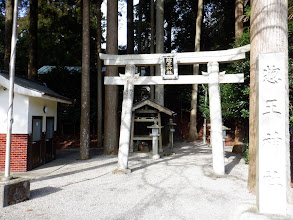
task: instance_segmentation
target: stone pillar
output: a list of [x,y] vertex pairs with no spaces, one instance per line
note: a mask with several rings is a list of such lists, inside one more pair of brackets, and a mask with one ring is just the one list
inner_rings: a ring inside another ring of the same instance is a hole
[[212,154],[213,158],[213,166],[214,174],[220,176],[225,174],[224,154],[223,147],[222,125],[221,102],[220,96],[219,79],[219,62],[208,62],[209,85],[209,99],[210,113],[211,135]]
[[151,134],[152,138],[153,137],[152,141],[153,153],[153,159],[159,159],[160,157],[158,147],[158,138],[159,134]]
[[162,131],[161,127],[162,128],[161,124],[162,126],[161,119],[161,115],[159,111],[158,113],[158,126],[160,126],[159,131],[159,138],[158,136],[159,140],[159,152],[162,153],[164,151],[163,148],[162,132]]
[[132,113],[131,130],[130,145],[130,151],[132,154],[133,150],[133,141],[134,131],[134,127],[135,113],[134,112]]
[[173,127],[171,130],[170,128],[169,135],[169,148],[172,149],[173,149],[173,134],[175,131],[175,130]]
[[133,101],[134,93],[134,85],[133,83],[135,71],[135,65],[127,65],[125,71],[125,75],[120,77],[125,79],[126,83],[125,81],[123,96],[122,109],[121,119],[120,136],[119,142],[118,161],[118,171],[129,173],[130,171],[128,168],[128,159],[130,143],[131,124],[132,112]]
[[158,159],[160,158],[159,151],[158,143],[158,139],[160,136],[159,129],[163,128],[161,127],[163,126],[159,126],[155,121],[155,124],[151,126],[149,126],[147,127],[152,129],[152,133],[149,135],[153,137],[152,140],[152,147],[153,155],[153,159]]
[[286,190],[287,184],[286,178],[287,144],[287,140],[290,138],[286,135],[288,132],[288,118],[286,113],[288,108],[288,76],[284,69],[287,54],[283,53],[270,53],[266,54],[260,54],[258,60],[258,82],[257,86],[258,96],[258,117],[257,136],[258,136],[256,165],[257,189],[257,205],[260,213],[280,214],[284,215],[286,214],[287,196]]
[[173,143],[174,145],[173,138],[175,130],[176,123],[174,123],[172,119],[169,119],[169,123],[167,124],[169,128],[169,148],[173,150]]

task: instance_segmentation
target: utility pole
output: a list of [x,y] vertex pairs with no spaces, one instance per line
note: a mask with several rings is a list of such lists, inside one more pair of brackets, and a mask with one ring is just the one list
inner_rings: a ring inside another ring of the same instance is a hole
[[17,38],[17,26],[18,6],[18,0],[14,0],[14,4],[13,25],[12,33],[11,46],[11,51],[9,69],[9,80],[10,84],[9,87],[9,103],[8,108],[7,127],[6,146],[5,167],[5,174],[4,178],[7,180],[11,179],[10,174],[10,164],[11,144],[11,138],[13,119],[13,107],[14,91],[15,71],[16,46]]

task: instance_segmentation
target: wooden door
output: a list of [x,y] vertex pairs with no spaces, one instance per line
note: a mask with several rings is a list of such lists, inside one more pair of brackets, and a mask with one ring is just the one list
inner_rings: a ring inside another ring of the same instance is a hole
[[54,117],[47,117],[46,120],[46,152],[45,150],[46,158],[46,162],[48,162],[54,159],[54,148],[53,144],[54,128]]
[[42,117],[37,116],[33,116],[32,121],[32,168],[34,168],[40,165],[42,161],[41,158],[41,148],[42,130]]

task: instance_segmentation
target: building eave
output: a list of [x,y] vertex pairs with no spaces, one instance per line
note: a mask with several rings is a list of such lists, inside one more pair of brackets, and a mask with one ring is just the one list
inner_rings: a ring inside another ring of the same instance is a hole
[[[14,84],[14,92],[20,94],[33,97],[36,97],[49,100],[58,102],[66,104],[72,104],[72,100],[71,102],[70,99],[64,99],[48,94],[32,89],[26,88],[17,84]],[[9,89],[9,80],[8,80],[4,77],[0,75],[0,86],[1,84],[4,88]]]

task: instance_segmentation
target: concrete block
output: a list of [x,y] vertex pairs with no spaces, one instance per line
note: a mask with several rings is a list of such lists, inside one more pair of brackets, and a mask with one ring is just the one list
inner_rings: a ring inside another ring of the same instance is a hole
[[19,178],[15,178],[17,179],[13,179],[6,181],[0,181],[0,207],[4,207],[18,203],[29,199],[30,197],[30,181],[29,179]]

